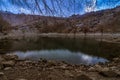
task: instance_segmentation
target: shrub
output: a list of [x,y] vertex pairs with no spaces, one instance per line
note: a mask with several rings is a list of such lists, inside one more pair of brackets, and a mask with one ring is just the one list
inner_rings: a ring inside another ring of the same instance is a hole
[[7,21],[3,20],[2,16],[0,14],[0,33],[7,33],[10,29],[10,25]]

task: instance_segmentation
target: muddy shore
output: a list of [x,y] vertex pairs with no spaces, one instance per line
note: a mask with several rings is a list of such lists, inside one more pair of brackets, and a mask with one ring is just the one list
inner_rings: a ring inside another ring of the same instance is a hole
[[120,57],[114,58],[113,58],[111,62],[103,64],[101,63],[93,65],[76,65],[70,64],[63,62],[50,61],[43,59],[41,59],[38,61],[37,62],[28,60],[19,60],[17,56],[13,55],[0,55],[0,80],[120,80]]

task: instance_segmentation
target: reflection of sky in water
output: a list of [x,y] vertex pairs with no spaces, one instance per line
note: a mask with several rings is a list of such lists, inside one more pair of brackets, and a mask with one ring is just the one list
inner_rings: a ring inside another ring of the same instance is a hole
[[95,64],[99,62],[103,62],[102,63],[109,61],[103,58],[96,57],[87,55],[80,52],[74,53],[76,52],[72,52],[68,50],[42,50],[40,51],[34,51],[20,52],[15,52],[13,53],[19,56],[19,59],[24,59],[39,60],[41,58],[47,59],[50,60],[56,60],[65,61],[69,63],[78,64]]

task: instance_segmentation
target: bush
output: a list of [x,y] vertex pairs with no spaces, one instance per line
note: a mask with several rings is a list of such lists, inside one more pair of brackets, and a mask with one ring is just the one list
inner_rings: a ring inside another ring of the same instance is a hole
[[0,33],[7,33],[10,29],[10,24],[4,20],[3,19],[1,15],[0,16]]

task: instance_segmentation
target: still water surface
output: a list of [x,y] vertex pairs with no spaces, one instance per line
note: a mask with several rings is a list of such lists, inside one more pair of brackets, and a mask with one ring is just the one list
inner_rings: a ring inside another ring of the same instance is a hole
[[38,60],[41,58],[47,59],[50,60],[64,61],[69,63],[76,64],[95,64],[100,62],[104,63],[108,61],[110,57],[114,57],[115,56],[120,55],[120,44],[108,43],[103,42],[94,40],[95,39],[89,39],[83,38],[85,39],[79,38],[75,39],[71,38],[54,38],[40,37],[36,37],[34,38],[30,38],[14,39],[1,39],[0,42],[0,53],[10,53],[15,54],[19,56],[19,59],[23,59]]

